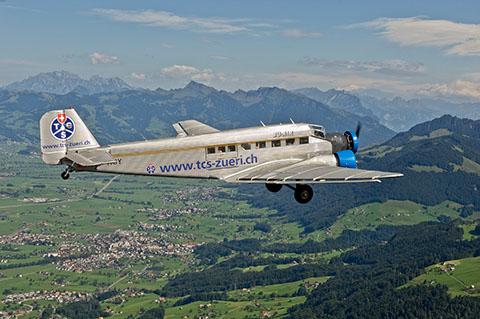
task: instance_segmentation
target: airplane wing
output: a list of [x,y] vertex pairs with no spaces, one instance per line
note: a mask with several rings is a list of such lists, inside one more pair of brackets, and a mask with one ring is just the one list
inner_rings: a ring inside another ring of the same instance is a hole
[[309,160],[302,161],[294,160],[278,160],[257,165],[225,177],[224,180],[233,183],[262,183],[285,184],[305,184],[328,183],[343,183],[366,182],[381,182],[380,179],[399,177],[404,176],[401,173],[387,172],[349,168],[321,165],[317,162]]
[[186,121],[181,121],[174,124],[173,125],[177,133],[177,137],[181,137],[198,135],[209,134],[219,132],[219,130],[198,121],[194,120],[184,120]]

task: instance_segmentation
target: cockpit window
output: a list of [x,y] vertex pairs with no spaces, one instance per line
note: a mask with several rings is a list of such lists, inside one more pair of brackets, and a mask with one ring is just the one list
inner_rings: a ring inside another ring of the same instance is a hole
[[310,127],[313,133],[312,135],[316,137],[323,138],[325,138],[326,132],[324,127],[316,125],[310,125]]

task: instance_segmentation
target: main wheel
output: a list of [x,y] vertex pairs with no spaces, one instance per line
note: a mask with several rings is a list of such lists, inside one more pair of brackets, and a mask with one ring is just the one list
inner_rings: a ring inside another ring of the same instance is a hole
[[307,203],[312,199],[313,195],[313,191],[311,187],[307,185],[297,185],[295,189],[294,196],[297,202],[303,204]]
[[65,171],[61,173],[61,178],[65,180],[67,180],[69,178],[70,174],[68,171]]
[[279,192],[282,188],[282,184],[276,184],[270,183],[266,183],[265,185],[268,191],[276,193],[277,192]]

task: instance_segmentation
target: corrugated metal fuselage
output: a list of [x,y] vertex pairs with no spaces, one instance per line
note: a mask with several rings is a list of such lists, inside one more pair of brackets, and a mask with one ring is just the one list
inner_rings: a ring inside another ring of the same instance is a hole
[[[325,164],[335,166],[335,160],[332,151],[332,146],[330,142],[324,139],[312,136],[312,127],[307,124],[287,124],[252,128],[240,129],[196,136],[183,137],[119,144],[102,147],[110,153],[116,162],[112,164],[101,165],[92,170],[109,173],[204,178],[224,178],[236,172],[268,162],[275,161],[299,161],[318,156],[325,155]],[[303,144],[299,141],[303,137]],[[308,137],[308,144],[304,139]],[[292,139],[296,140],[293,144]]]

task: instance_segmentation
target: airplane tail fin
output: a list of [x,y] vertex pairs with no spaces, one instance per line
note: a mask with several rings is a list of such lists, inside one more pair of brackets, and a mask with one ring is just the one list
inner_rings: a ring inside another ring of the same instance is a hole
[[75,110],[71,107],[70,109],[57,110],[49,111],[42,116],[40,120],[40,137],[42,160],[48,164],[60,164],[62,159],[65,158],[68,152],[74,150],[83,150],[101,147],[95,138]]

